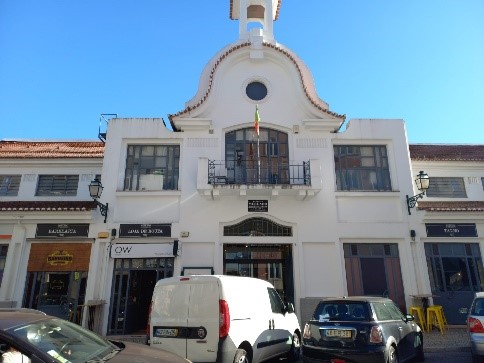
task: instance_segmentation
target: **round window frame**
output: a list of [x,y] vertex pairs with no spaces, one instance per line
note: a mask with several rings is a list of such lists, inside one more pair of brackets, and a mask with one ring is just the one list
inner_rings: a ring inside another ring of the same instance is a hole
[[[245,82],[243,90],[245,97],[253,103],[258,103],[262,101],[267,100],[270,94],[270,89],[267,81],[263,80],[258,77],[259,78],[254,78],[249,80]],[[261,84],[265,89],[265,96],[260,99],[254,99],[247,93],[248,89],[251,84],[257,84],[255,83]]]

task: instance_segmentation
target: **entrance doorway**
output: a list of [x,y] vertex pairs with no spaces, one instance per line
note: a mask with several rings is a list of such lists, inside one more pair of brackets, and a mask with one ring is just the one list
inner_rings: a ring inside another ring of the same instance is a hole
[[47,314],[62,318],[80,324],[80,314],[77,313],[79,308],[84,304],[84,300],[87,280],[87,272],[71,272],[29,272],[27,278],[27,283],[22,306],[42,311]]
[[133,334],[140,333],[145,334],[148,318],[149,308],[154,287],[157,281],[164,278],[173,276],[173,268],[174,258],[146,258],[142,259],[116,259],[114,268],[108,331],[109,334]]
[[467,313],[475,293],[484,290],[484,272],[481,254],[478,243],[424,243],[432,295],[434,304],[442,305],[447,320],[449,324],[466,324]]
[[27,267],[27,274],[22,307],[31,308],[80,324],[82,319],[82,309],[84,304],[88,275],[91,248],[92,243],[63,242],[59,243],[40,243],[36,242],[31,244],[29,259]]
[[381,244],[355,243],[355,244],[343,244],[345,263],[348,295],[367,295],[388,297],[394,301],[404,313],[406,309],[405,297],[401,269],[397,244]]
[[288,244],[261,245],[257,244],[224,244],[224,253],[223,270],[225,275],[245,276],[259,278],[270,282],[285,301],[294,303],[294,291],[292,253],[292,246]]

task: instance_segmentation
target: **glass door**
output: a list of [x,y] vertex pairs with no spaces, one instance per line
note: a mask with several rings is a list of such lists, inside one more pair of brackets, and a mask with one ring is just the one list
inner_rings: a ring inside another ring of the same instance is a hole
[[294,291],[292,269],[292,254],[290,245],[262,245],[228,244],[224,246],[224,274],[229,275],[253,277],[265,280],[271,283],[285,301],[294,302]]

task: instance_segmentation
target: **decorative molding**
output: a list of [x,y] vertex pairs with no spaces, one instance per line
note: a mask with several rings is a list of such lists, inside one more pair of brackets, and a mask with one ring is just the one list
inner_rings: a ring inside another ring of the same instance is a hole
[[195,148],[213,148],[218,147],[219,143],[219,139],[217,138],[187,138],[186,141],[186,147]]
[[327,148],[327,139],[321,138],[298,138],[296,141],[296,147],[299,148]]
[[468,183],[471,184],[480,184],[478,177],[474,177],[476,176],[472,177],[468,177],[467,180],[468,178]]

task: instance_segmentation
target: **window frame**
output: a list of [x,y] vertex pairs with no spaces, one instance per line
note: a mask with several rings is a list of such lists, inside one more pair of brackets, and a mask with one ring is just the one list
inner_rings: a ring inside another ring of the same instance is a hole
[[[349,192],[384,192],[393,191],[389,163],[388,149],[386,144],[364,145],[344,144],[333,145],[335,172],[336,190]],[[371,149],[371,153],[364,153]]]
[[127,147],[123,191],[141,191],[140,180],[140,175],[163,175],[163,185],[158,189],[153,189],[154,191],[163,190],[178,190],[179,180],[180,156],[181,149],[179,144],[129,144]]
[[38,176],[36,191],[35,196],[60,196],[64,197],[69,196],[77,196],[79,184],[79,175],[73,174],[43,174]]
[[18,196],[21,180],[21,174],[8,174],[4,175],[0,175],[0,196]]
[[467,192],[464,177],[430,177],[429,182],[429,187],[426,192],[426,196],[430,198],[467,198]]

